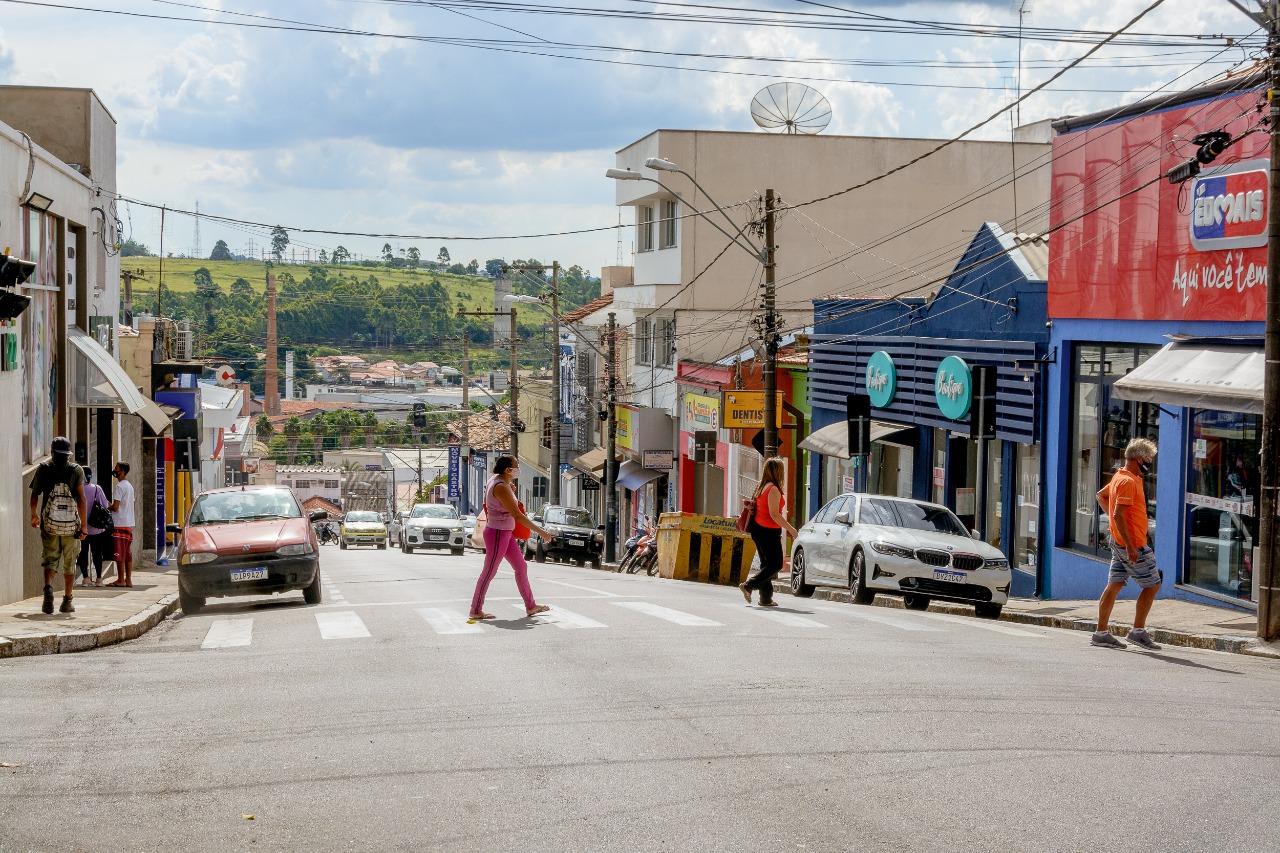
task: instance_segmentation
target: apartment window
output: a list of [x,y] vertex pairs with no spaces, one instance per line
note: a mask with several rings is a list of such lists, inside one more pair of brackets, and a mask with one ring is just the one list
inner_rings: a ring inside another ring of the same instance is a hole
[[655,351],[655,365],[662,367],[672,367],[674,363],[676,342],[675,337],[675,319],[664,319],[657,322],[654,334]]
[[548,496],[549,490],[549,479],[541,476],[534,476],[532,482],[532,496],[535,501],[545,502]]
[[[1155,353],[1159,347],[1127,344],[1082,344],[1075,346],[1071,470],[1072,488],[1068,505],[1071,511],[1067,525],[1068,544],[1077,549],[1105,557],[1109,556],[1108,533],[1105,516],[1098,506],[1095,495],[1124,461],[1124,449],[1130,438],[1143,437],[1158,442],[1158,409],[1157,405],[1120,399],[1113,392],[1114,383]],[[1150,522],[1154,528],[1156,517],[1154,472],[1147,476],[1145,486]]]
[[645,205],[637,207],[637,241],[636,248],[638,252],[646,252],[654,249],[654,207]]
[[663,200],[661,204],[661,219],[659,223],[659,249],[674,248],[677,244],[677,203],[673,200]]
[[651,365],[653,361],[653,322],[646,318],[642,318],[637,321],[636,327],[635,350],[635,364],[640,365]]
[[324,483],[324,488],[329,489],[335,489],[339,488],[339,481],[335,480],[325,480]]
[[293,488],[298,489],[306,489],[311,488],[311,481],[309,480],[301,479],[294,482]]

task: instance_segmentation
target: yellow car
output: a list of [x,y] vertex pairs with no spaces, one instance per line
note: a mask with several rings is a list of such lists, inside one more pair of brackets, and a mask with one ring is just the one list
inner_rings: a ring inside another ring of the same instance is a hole
[[387,548],[388,531],[378,512],[353,510],[346,513],[343,519],[339,536],[340,549],[346,549],[350,546],[356,545],[375,546],[379,549]]

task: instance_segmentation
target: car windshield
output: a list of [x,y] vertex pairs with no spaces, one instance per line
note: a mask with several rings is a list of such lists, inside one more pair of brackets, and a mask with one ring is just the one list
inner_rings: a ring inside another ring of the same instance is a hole
[[873,524],[968,537],[968,532],[954,514],[945,508],[907,501],[882,500],[869,499],[863,501],[860,518],[862,524]]
[[409,518],[454,519],[458,517],[456,509],[451,506],[440,504],[442,505],[420,505],[414,506]]
[[238,522],[269,518],[298,518],[302,516],[302,512],[291,492],[286,489],[254,489],[238,491],[205,493],[197,498],[191,510],[190,525]]
[[378,513],[373,511],[353,511],[347,513],[344,519],[344,523],[380,523],[381,519]]
[[550,507],[545,510],[544,517],[545,523],[587,527],[591,527],[591,517],[589,512],[584,509],[557,507]]

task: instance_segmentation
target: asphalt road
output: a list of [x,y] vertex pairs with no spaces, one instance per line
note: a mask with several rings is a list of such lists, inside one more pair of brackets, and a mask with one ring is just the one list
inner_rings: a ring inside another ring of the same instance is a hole
[[488,606],[501,620],[471,627],[463,619],[481,557],[324,548],[325,603],[307,608],[299,596],[216,601],[200,616],[172,618],[138,641],[86,653],[0,662],[0,850],[300,849],[599,850],[927,850],[1240,851],[1277,849],[1280,667],[1266,660],[1179,649],[1154,654],[1091,648],[1084,633],[781,597],[781,610],[745,608],[737,590],[535,564],[534,591],[557,617],[526,620],[509,571],[495,581]]

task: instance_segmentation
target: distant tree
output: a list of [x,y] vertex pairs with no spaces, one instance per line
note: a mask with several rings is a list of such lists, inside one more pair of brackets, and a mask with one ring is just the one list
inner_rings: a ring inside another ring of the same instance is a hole
[[448,264],[450,261],[450,255],[446,246],[441,246],[437,256],[437,262],[443,264]]
[[217,303],[222,294],[217,285],[213,280],[210,271],[203,266],[194,271],[193,276],[196,296],[204,315],[206,333],[212,332],[215,327],[215,312]]
[[119,251],[120,255],[124,257],[145,256],[150,256],[153,254],[146,245],[132,239],[126,239],[120,246]]
[[459,275],[466,275],[469,269],[464,265],[460,263],[455,263],[448,266],[446,271],[452,274]]
[[271,234],[272,254],[276,261],[282,261],[284,251],[290,242],[287,230],[278,225],[272,228]]
[[484,267],[486,274],[492,278],[500,278],[503,273],[503,269],[506,265],[506,261],[502,259],[490,259],[485,262]]
[[411,269],[415,269],[418,267],[421,261],[421,255],[420,250],[416,247],[410,247],[406,254],[408,263]]
[[291,416],[285,423],[283,429],[287,444],[287,456],[288,464],[294,464],[297,454],[298,446],[302,431],[302,424],[299,418],[295,416]]
[[332,261],[335,264],[340,264],[349,260],[351,256],[349,251],[343,246],[339,245],[333,250]]
[[389,263],[394,257],[391,245],[386,242],[382,248],[381,256],[384,263]]
[[230,290],[230,296],[236,299],[252,301],[257,294],[251,283],[242,277],[238,277],[232,284]]
[[467,273],[473,275],[477,275],[479,271],[479,263],[477,259],[472,259],[467,265]]
[[213,261],[226,261],[235,260],[227,244],[224,240],[219,239],[214,246],[209,259]]
[[318,260],[320,264],[325,265],[329,264],[329,258],[328,253],[324,248],[319,250]]
[[265,414],[260,414],[255,422],[255,428],[257,435],[261,441],[268,443],[270,442],[275,433],[275,429]]

